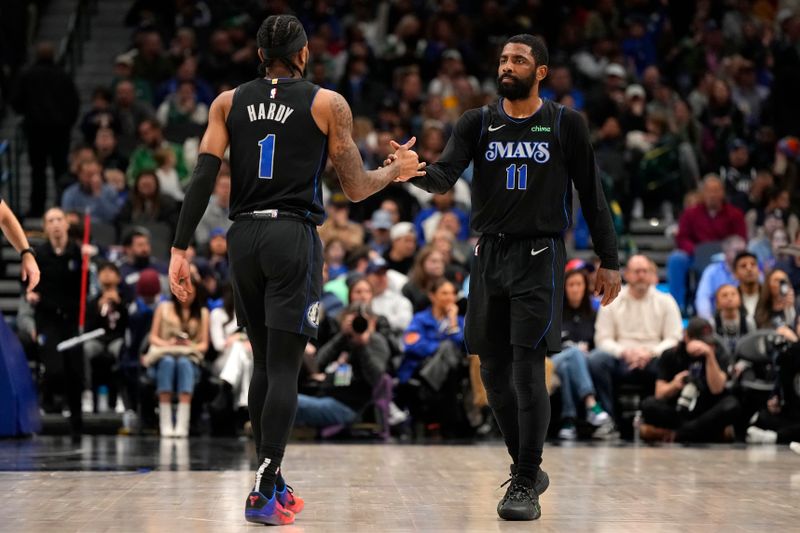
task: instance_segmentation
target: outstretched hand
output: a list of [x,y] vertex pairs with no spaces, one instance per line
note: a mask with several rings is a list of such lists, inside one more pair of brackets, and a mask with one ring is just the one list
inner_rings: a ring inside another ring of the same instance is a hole
[[394,180],[397,182],[404,182],[413,177],[424,176],[426,164],[425,162],[419,163],[418,154],[411,149],[414,145],[416,141],[416,137],[412,137],[409,141],[402,145],[393,140],[390,141],[390,145],[396,151],[392,154],[390,154],[384,162],[384,166],[394,164],[399,165],[399,169],[400,175]]
[[602,295],[601,305],[606,306],[612,302],[617,296],[621,289],[621,279],[619,271],[606,269],[601,267],[597,271],[594,294],[596,296]]
[[195,291],[190,278],[191,274],[189,264],[185,256],[185,251],[173,248],[171,252],[171,257],[169,267],[169,275],[170,291],[182,302],[186,302],[191,294]]

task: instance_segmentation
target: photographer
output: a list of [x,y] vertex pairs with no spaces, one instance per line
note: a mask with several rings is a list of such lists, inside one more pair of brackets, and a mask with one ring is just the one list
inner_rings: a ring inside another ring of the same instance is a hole
[[299,394],[295,424],[301,426],[322,427],[352,423],[361,409],[371,401],[373,389],[384,372],[390,356],[389,342],[376,329],[377,318],[362,304],[353,304],[340,314],[341,331],[317,351],[317,366],[324,371],[312,374],[312,379],[320,383],[317,396]]
[[657,440],[687,442],[705,442],[722,440],[725,428],[734,423],[739,411],[739,404],[735,397],[724,393],[728,377],[723,369],[728,367],[727,357],[714,340],[712,326],[703,318],[692,318],[684,333],[684,341],[674,348],[666,351],[661,356],[656,384],[655,397],[648,398],[642,404],[644,423],[640,429],[643,440]]

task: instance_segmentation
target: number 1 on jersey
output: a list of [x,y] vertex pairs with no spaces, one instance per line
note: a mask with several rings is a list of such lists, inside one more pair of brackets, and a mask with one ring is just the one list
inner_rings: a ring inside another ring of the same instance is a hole
[[507,167],[507,189],[512,190],[517,189],[523,190],[527,189],[527,163],[520,166],[517,173],[517,164],[512,164]]
[[262,179],[272,179],[273,175],[273,168],[275,145],[275,134],[268,134],[267,136],[258,142],[260,149],[259,178]]

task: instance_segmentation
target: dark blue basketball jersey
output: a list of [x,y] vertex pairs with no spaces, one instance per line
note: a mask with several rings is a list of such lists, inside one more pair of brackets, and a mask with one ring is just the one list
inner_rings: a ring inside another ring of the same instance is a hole
[[325,220],[320,178],[327,159],[327,136],[320,131],[311,114],[311,106],[319,87],[303,79],[288,78],[270,79],[260,78],[239,86],[234,93],[231,109],[226,122],[230,140],[231,185],[230,216],[233,220],[238,214],[259,210],[274,209],[299,215],[318,225]]

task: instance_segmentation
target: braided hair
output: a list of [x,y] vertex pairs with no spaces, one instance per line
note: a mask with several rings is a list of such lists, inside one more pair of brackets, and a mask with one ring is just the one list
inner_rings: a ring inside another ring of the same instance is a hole
[[293,15],[272,15],[265,19],[257,32],[257,45],[263,52],[264,60],[259,66],[258,72],[261,77],[266,76],[267,70],[276,62],[280,62],[292,72],[296,72],[302,77],[303,73],[294,60],[295,55],[307,42],[306,34],[301,22]]

